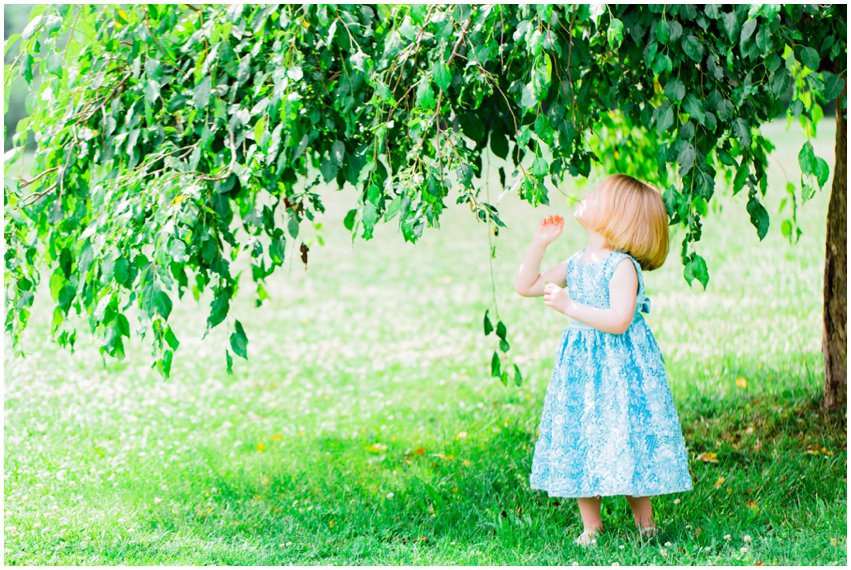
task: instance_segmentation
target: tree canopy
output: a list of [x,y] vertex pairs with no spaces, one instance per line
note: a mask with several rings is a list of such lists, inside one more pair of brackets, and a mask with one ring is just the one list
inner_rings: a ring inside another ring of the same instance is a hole
[[[426,227],[436,227],[450,189],[497,235],[503,224],[497,208],[479,195],[485,149],[506,161],[498,171],[502,185],[533,205],[549,204],[548,186],[590,175],[592,167],[628,173],[654,184],[663,194],[671,224],[685,228],[680,252],[686,280],[709,284],[708,264],[695,248],[719,178],[736,193],[747,189],[747,211],[760,240],[767,234],[770,219],[762,201],[767,190],[767,156],[774,147],[759,131],[760,124],[786,112],[812,136],[823,113],[821,106],[842,94],[846,73],[845,5],[151,5],[55,5],[34,7],[27,28],[7,40],[6,49],[20,41],[19,58],[6,69],[6,78],[42,76],[40,88],[27,97],[29,116],[19,122],[14,141],[19,149],[33,136],[37,145],[31,177],[4,183],[7,308],[6,327],[17,344],[26,325],[43,262],[55,303],[51,332],[60,344],[73,347],[76,331],[65,322],[71,308],[87,314],[92,333],[103,337],[102,352],[121,359],[130,328],[125,311],[135,302],[143,330],[153,331],[154,365],[166,377],[179,342],[168,322],[175,296],[212,290],[207,330],[225,321],[241,275],[231,270],[241,250],[249,253],[258,307],[267,297],[263,281],[283,264],[287,240],[299,240],[299,228],[325,212],[320,191],[325,185],[352,186],[360,198],[343,222],[354,238],[371,239],[376,224],[396,219],[404,239],[415,243]],[[828,164],[807,141],[800,150],[801,185],[787,184],[788,218],[782,221],[782,234],[797,241],[796,208],[829,180]],[[225,359],[230,371],[233,354],[247,358],[247,334],[239,320],[234,320]],[[502,353],[510,350],[503,321],[494,326],[485,312],[485,335],[496,329]],[[493,351],[492,373],[507,382],[502,357]],[[301,243],[300,256],[306,264],[309,249]],[[56,40],[68,36],[62,51]]]

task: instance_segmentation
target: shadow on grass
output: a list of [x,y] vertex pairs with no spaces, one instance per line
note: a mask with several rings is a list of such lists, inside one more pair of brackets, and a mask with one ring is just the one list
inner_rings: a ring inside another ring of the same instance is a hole
[[[331,435],[295,439],[262,455],[245,449],[235,460],[220,449],[206,449],[205,468],[187,465],[181,488],[172,488],[168,504],[146,505],[136,515],[143,536],[127,543],[128,550],[114,552],[114,560],[138,552],[144,543],[156,550],[169,535],[191,537],[196,549],[209,544],[209,561],[332,562],[407,560],[407,556],[453,552],[462,548],[509,549],[542,548],[539,563],[558,563],[580,551],[571,541],[582,528],[576,499],[555,498],[529,488],[529,473],[536,436],[522,416],[515,415],[510,428],[470,429],[471,437],[449,442],[399,439],[377,447],[368,436],[348,438]],[[699,551],[703,548],[727,549],[727,535],[735,530],[768,540],[791,539],[818,528],[834,535],[846,503],[846,413],[821,410],[819,392],[792,401],[775,394],[754,394],[709,401],[695,396],[682,405],[680,415],[690,459],[694,490],[653,498],[654,516],[661,533],[643,544],[677,543]],[[624,497],[605,497],[602,504],[608,544],[638,541],[631,512]],[[824,560],[834,559],[844,544],[824,550]],[[455,412],[440,414],[437,421],[451,423]],[[126,489],[128,497],[139,496],[131,480]],[[778,563],[796,563],[794,552]],[[247,550],[241,558],[232,554],[241,548]]]

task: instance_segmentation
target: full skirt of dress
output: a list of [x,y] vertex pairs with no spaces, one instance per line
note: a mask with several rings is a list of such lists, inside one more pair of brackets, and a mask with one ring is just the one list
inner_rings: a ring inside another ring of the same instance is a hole
[[643,318],[637,318],[624,333],[618,335],[592,328],[566,327],[556,353],[555,367],[546,392],[530,477],[531,489],[546,490],[549,496],[580,498],[619,495],[641,497],[692,490],[692,481],[688,467],[688,456],[678,416],[671,394],[661,352],[649,327]]

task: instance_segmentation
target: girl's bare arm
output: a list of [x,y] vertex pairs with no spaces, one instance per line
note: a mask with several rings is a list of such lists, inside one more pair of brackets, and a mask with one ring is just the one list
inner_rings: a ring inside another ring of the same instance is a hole
[[523,297],[538,297],[544,295],[544,287],[547,282],[554,283],[562,287],[566,287],[566,261],[560,263],[542,274],[539,273],[540,263],[547,245],[540,245],[533,242],[530,246],[519,270],[515,284],[515,291]]
[[638,280],[635,268],[630,260],[624,259],[617,266],[610,282],[610,308],[603,309],[586,305],[570,300],[566,312],[568,316],[600,330],[614,334],[622,334],[630,327],[634,314],[637,300]]
[[545,283],[550,282],[557,284],[561,287],[566,287],[566,262],[561,263],[540,275],[540,264],[547,247],[550,243],[556,239],[561,232],[564,221],[561,216],[548,216],[542,223],[531,243],[522,262],[515,280],[515,289],[518,294],[525,297],[543,296]]

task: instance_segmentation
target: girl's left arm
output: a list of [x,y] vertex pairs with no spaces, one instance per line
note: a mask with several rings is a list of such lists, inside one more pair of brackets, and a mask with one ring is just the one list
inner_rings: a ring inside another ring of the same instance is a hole
[[557,294],[545,299],[550,306],[570,317],[600,330],[614,334],[623,334],[629,327],[633,319],[637,300],[638,280],[634,266],[628,259],[624,259],[617,267],[610,281],[610,307],[604,309],[578,303],[568,296],[566,289],[561,289]]

